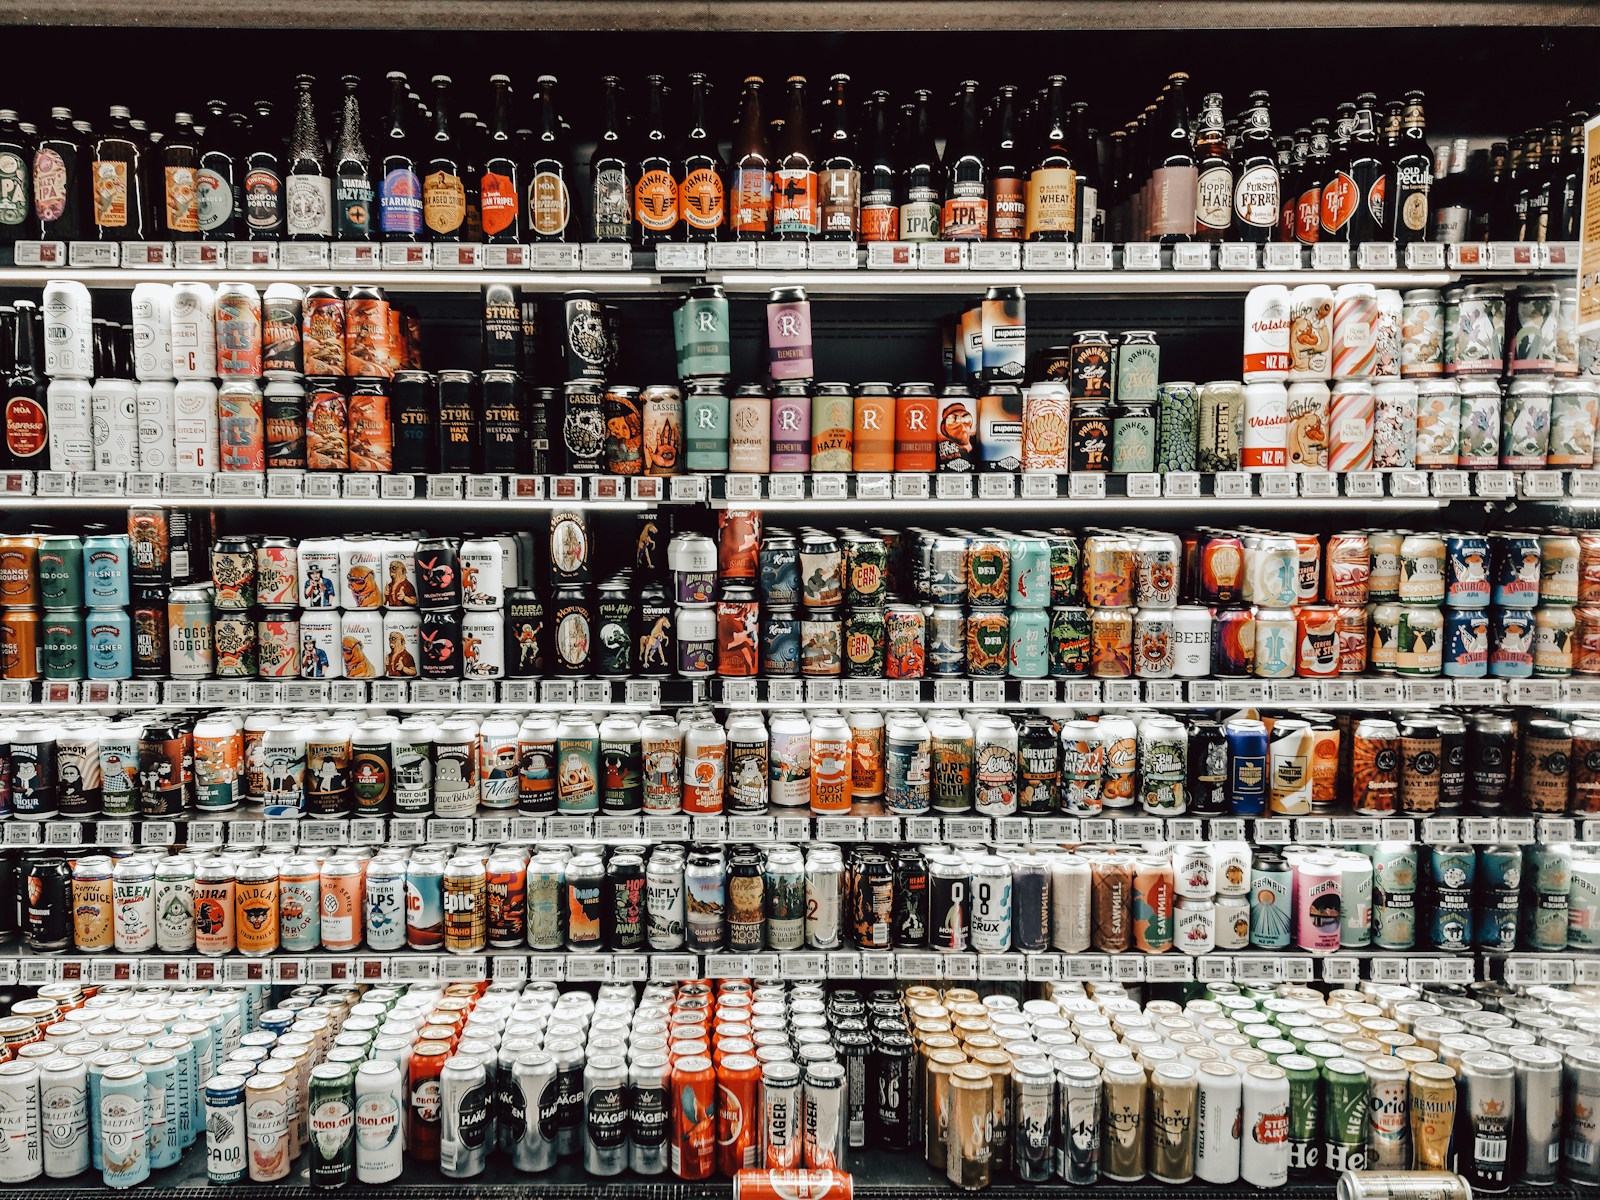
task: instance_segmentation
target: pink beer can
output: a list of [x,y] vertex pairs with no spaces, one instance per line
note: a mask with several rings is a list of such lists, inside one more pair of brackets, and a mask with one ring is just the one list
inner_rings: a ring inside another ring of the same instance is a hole
[[262,375],[263,329],[260,297],[255,286],[246,282],[224,282],[216,292],[214,313],[218,376],[224,378],[230,377],[256,379]]
[[1364,380],[1340,380],[1333,386],[1328,407],[1328,465],[1334,472],[1370,471],[1374,464],[1374,428],[1375,400],[1372,385]]
[[1332,318],[1331,369],[1333,378],[1369,377],[1375,373],[1379,311],[1376,290],[1371,284],[1341,284],[1335,292]]

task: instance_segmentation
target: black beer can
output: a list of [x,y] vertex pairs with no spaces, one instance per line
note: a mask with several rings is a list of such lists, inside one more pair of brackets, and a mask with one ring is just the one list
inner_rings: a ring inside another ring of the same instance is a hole
[[590,674],[593,652],[593,605],[585,587],[573,586],[556,590],[552,599],[553,617],[553,667],[557,676],[581,676]]
[[615,732],[602,732],[600,742],[601,772],[601,812],[610,815],[638,815],[643,808],[643,743],[637,723],[630,723],[628,727]]
[[565,471],[577,474],[600,473],[605,443],[605,425],[603,415],[603,388],[598,382],[591,380],[576,380],[566,383],[564,390],[562,429],[563,462]]
[[894,862],[894,887],[891,934],[895,948],[927,947],[928,943],[928,876],[926,859],[917,847],[907,845],[896,850]]
[[640,589],[634,624],[637,641],[635,668],[642,677],[662,677],[671,675],[675,668],[674,610],[660,582],[649,582]]
[[59,788],[57,748],[54,728],[49,726],[19,727],[12,735],[6,757],[6,765],[12,785],[11,808],[16,817],[28,820],[42,820],[59,815]]
[[606,900],[601,909],[604,923],[602,943],[607,949],[615,951],[633,951],[643,949],[645,944],[646,882],[643,860],[635,855],[616,855],[607,863],[605,881]]
[[72,916],[70,899],[71,869],[67,859],[58,854],[50,852],[28,856],[23,866],[25,905],[25,937],[29,950],[36,952],[54,952],[66,950],[71,946]]
[[635,576],[642,580],[666,580],[666,540],[658,511],[653,509],[644,509],[636,515],[634,568]]
[[600,585],[597,598],[597,624],[595,635],[594,673],[601,678],[626,678],[633,675],[635,639],[635,606],[627,579],[619,577]]
[[540,367],[545,356],[540,354],[540,342],[542,323],[539,317],[539,302],[535,299],[525,297],[520,302],[521,369],[531,377],[540,377]]
[[168,645],[167,615],[168,605],[166,589],[157,587],[134,588],[131,615],[132,635],[133,677],[137,679],[163,678],[167,675]]
[[439,536],[418,541],[415,555],[418,601],[419,610],[456,610],[462,603],[458,546],[453,540]]
[[598,379],[605,376],[608,358],[607,314],[597,293],[575,290],[564,295],[564,353],[569,381],[584,378]]
[[517,370],[521,368],[522,330],[522,308],[515,286],[496,282],[483,288],[482,334],[483,338],[483,364],[486,370]]
[[912,1039],[902,1034],[884,1033],[874,1038],[867,1057],[867,1095],[866,1128],[868,1144],[891,1151],[908,1151],[912,1144],[912,1106],[907,1100],[917,1095],[916,1060]]
[[430,471],[434,460],[432,445],[435,434],[436,405],[433,394],[433,376],[422,370],[403,370],[395,373],[390,383],[391,419],[393,431],[392,461],[394,471],[399,474],[418,474]]
[[1072,400],[1069,421],[1069,469],[1072,473],[1109,471],[1112,458],[1113,438],[1112,418],[1109,404],[1099,400]]
[[527,459],[526,471],[533,474],[546,474],[550,472],[550,445],[549,416],[556,408],[558,402],[556,390],[548,387],[538,387],[526,396],[523,427]]
[[195,791],[192,734],[187,726],[174,722],[161,721],[143,727],[138,746],[138,762],[140,781],[140,812],[146,819],[176,816],[193,808]]
[[522,381],[514,370],[491,370],[482,374],[482,470],[488,473],[511,474],[528,472],[526,443],[523,430]]
[[539,592],[530,588],[521,588],[512,591],[506,598],[506,639],[505,661],[508,676],[515,678],[539,678],[544,675],[548,656],[549,637],[547,608]]
[[[885,611],[883,607],[859,608],[848,609],[843,636],[846,677],[852,678],[880,679],[885,677],[886,657],[886,638]],[[732,589],[724,588],[724,595]]]
[[1198,815],[1220,816],[1228,813],[1228,750],[1227,739],[1221,725],[1215,720],[1197,717],[1188,720],[1187,769],[1190,791],[1188,812]]
[[425,611],[421,614],[419,635],[421,655],[418,674],[424,679],[458,679],[462,676],[461,617],[459,610]]
[[470,473],[478,470],[481,459],[482,424],[480,402],[475,373],[463,370],[445,370],[438,374],[438,455],[437,470],[441,473]]
[[848,905],[847,918],[855,946],[865,950],[888,950],[891,945],[889,934],[893,912],[894,872],[887,856],[876,849],[863,849],[856,853],[847,867],[848,888],[846,894]]
[[273,379],[267,382],[262,399],[266,465],[269,470],[302,470],[306,467],[305,388],[301,382]]
[[22,878],[20,851],[0,849],[0,944],[11,943],[19,934],[20,902]]
[[1057,810],[1060,777],[1061,747],[1058,729],[1050,718],[1039,714],[1028,714],[1018,727],[1019,813],[1030,815],[1048,815]]

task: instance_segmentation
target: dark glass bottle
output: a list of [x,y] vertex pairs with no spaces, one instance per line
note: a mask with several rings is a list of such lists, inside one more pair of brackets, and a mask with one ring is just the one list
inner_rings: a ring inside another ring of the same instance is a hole
[[817,235],[820,227],[820,210],[818,200],[817,156],[806,112],[806,77],[795,75],[787,80],[787,105],[783,133],[774,143],[772,235],[779,240],[807,240]]
[[1321,205],[1324,186],[1328,182],[1330,167],[1330,121],[1326,118],[1317,118],[1312,123],[1309,139],[1307,157],[1297,183],[1294,237],[1299,243],[1312,244],[1318,242],[1321,232]]
[[1433,152],[1426,139],[1424,104],[1424,93],[1410,90],[1405,96],[1400,132],[1393,158],[1395,188],[1390,208],[1393,213],[1393,236],[1399,246],[1428,239],[1431,209],[1430,195],[1433,184]]
[[1095,242],[1102,239],[1104,222],[1101,193],[1099,187],[1099,154],[1095,135],[1089,124],[1087,102],[1081,100],[1072,102],[1069,111],[1067,133],[1067,144],[1073,165],[1075,196],[1075,226],[1072,240],[1076,242]]
[[22,127],[14,110],[0,110],[0,245],[10,245],[19,239],[30,237],[33,227],[33,186],[30,178],[34,149],[30,138]]
[[730,232],[734,241],[763,240],[771,230],[773,191],[772,163],[761,105],[762,78],[757,75],[745,78],[739,118],[732,145],[728,187]]
[[1108,215],[1107,239],[1114,243],[1128,241],[1128,205],[1126,183],[1127,159],[1127,129],[1119,129],[1111,132],[1108,139],[1107,187],[1103,201],[1103,205]]
[[463,241],[467,230],[467,196],[463,180],[461,149],[452,131],[450,116],[450,100],[451,77],[437,74],[431,81],[435,90],[433,105],[433,129],[430,137],[422,176],[423,221],[430,241],[446,243]]
[[1542,159],[1543,146],[1538,130],[1524,132],[1520,155],[1516,159],[1512,174],[1515,198],[1516,228],[1513,241],[1534,241],[1534,230],[1538,217],[1538,197],[1543,180]]
[[1180,72],[1169,76],[1157,122],[1152,128],[1151,235],[1162,244],[1185,243],[1194,240],[1197,231],[1198,197],[1198,163],[1191,145],[1186,94],[1188,75]]
[[373,189],[368,154],[363,138],[358,96],[359,78],[353,74],[342,77],[344,94],[338,134],[334,155],[335,171],[335,237],[340,241],[365,242],[373,239],[372,216]]
[[826,240],[858,240],[861,230],[861,171],[849,118],[847,92],[850,76],[836,73],[830,80],[830,93],[823,110],[821,159],[818,175],[820,237]]
[[679,186],[680,229],[678,235],[683,241],[716,241],[727,222],[727,193],[723,176],[723,164],[716,139],[710,131],[706,113],[708,82],[705,73],[694,72],[689,75],[689,102],[688,121],[677,171]]
[[1017,89],[1009,84],[1000,88],[994,103],[989,139],[988,236],[991,240],[1020,241],[1024,232],[1026,211],[1025,152],[1018,131],[1019,124],[1016,102]]
[[1196,134],[1194,155],[1197,163],[1196,233],[1201,240],[1216,242],[1228,240],[1233,224],[1233,172],[1231,156],[1227,148],[1222,94],[1213,92],[1206,94]]
[[1552,123],[1545,128],[1541,157],[1541,171],[1534,195],[1530,201],[1526,236],[1528,240],[1543,242],[1548,240],[1553,216],[1558,226],[1560,221],[1561,190],[1565,172],[1563,157],[1565,139],[1563,126],[1559,123]]
[[72,241],[81,238],[86,227],[85,188],[82,167],[82,141],[74,126],[69,108],[51,109],[51,123],[36,143],[32,160],[32,204],[39,237],[44,240]]
[[416,113],[407,78],[403,72],[390,72],[387,77],[390,88],[390,111],[380,142],[383,150],[378,200],[378,233],[383,242],[408,243],[420,242],[423,225],[422,185],[417,166],[415,145],[409,130]]
[[1582,203],[1585,164],[1584,141],[1584,127],[1590,116],[1587,112],[1576,110],[1569,113],[1567,141],[1563,157],[1563,167],[1557,191],[1559,195],[1559,212],[1555,208],[1557,201],[1553,194],[1551,216],[1547,224],[1547,237],[1549,241],[1569,242],[1578,240]]
[[602,81],[604,89],[601,132],[590,160],[590,234],[596,242],[630,242],[632,237],[632,190],[633,169],[626,153],[626,126],[622,110],[621,83],[617,76],[605,76]]
[[33,301],[19,300],[15,302],[12,325],[11,360],[4,377],[5,440],[0,455],[0,466],[10,469],[44,469],[48,464],[49,429],[45,379],[37,358],[38,307]]
[[868,102],[866,125],[869,144],[863,161],[861,191],[861,237],[866,242],[899,240],[899,193],[894,142],[894,119],[896,110],[887,91],[872,92]]
[[287,156],[288,165],[284,181],[286,235],[290,241],[325,241],[333,235],[332,183],[325,148],[317,127],[312,91],[314,76],[301,75],[296,78],[297,95],[294,122]]
[[1350,152],[1356,121],[1356,105],[1350,102],[1342,102],[1336,106],[1332,139],[1319,208],[1319,241],[1348,242],[1351,221],[1362,199],[1361,192],[1350,173]]
[[1390,240],[1391,232],[1387,202],[1388,165],[1380,134],[1376,126],[1376,96],[1370,92],[1359,95],[1347,151],[1346,166],[1341,176],[1351,184],[1347,203],[1341,198],[1341,213],[1348,207],[1349,214],[1344,226],[1347,241],[1353,246]]
[[481,190],[482,168],[488,133],[486,124],[474,112],[461,112],[457,118],[459,167],[463,190],[465,218],[461,241],[477,243],[482,241],[481,207]]
[[[512,111],[512,96],[509,77],[499,74],[490,78],[493,95],[491,122],[483,149],[483,163],[479,179],[480,222],[484,242],[492,244],[515,244],[521,241],[521,206],[517,144]],[[561,197],[561,226],[565,229],[565,217],[570,211],[570,203],[563,187]],[[530,180],[529,211],[533,210],[534,190]]]
[[199,167],[199,142],[191,113],[180,112],[175,115],[172,129],[163,139],[159,151],[161,198],[162,209],[158,225],[159,237],[178,243],[199,239],[198,175]]
[[1280,215],[1275,240],[1282,242],[1297,242],[1298,201],[1304,185],[1310,154],[1310,130],[1303,127],[1296,130],[1292,138],[1287,167],[1280,171]]
[[1472,183],[1469,171],[1469,142],[1467,138],[1456,138],[1451,141],[1444,173],[1436,179],[1430,193],[1432,239],[1442,243],[1458,243],[1470,240],[1472,221]]
[[1520,232],[1509,142],[1493,142],[1483,162],[1476,191],[1478,199],[1474,206],[1474,240],[1514,241]]
[[1037,149],[1028,178],[1024,237],[1029,241],[1070,241],[1077,226],[1075,173],[1067,141],[1065,83],[1064,76],[1055,75],[1049,78],[1044,101],[1038,112]]
[[224,100],[207,101],[207,116],[205,132],[202,140],[197,179],[199,233],[202,240],[222,242],[233,240],[238,236],[238,218],[242,209],[242,189],[239,177],[237,151],[240,147],[237,135],[238,126],[228,113]]
[[564,242],[570,240],[573,223],[573,202],[570,140],[554,92],[558,82],[553,75],[539,76],[534,102],[535,109],[528,191],[528,220],[533,240],[544,242]]
[[1263,243],[1272,239],[1277,228],[1280,208],[1281,180],[1272,136],[1268,92],[1256,91],[1250,94],[1251,107],[1241,128],[1234,191],[1234,227],[1231,239],[1242,242]]
[[144,176],[140,141],[131,125],[127,106],[115,105],[110,107],[110,127],[93,141],[90,152],[90,188],[91,210],[98,239],[112,241],[139,240],[145,236]]
[[676,157],[673,153],[666,113],[666,85],[663,75],[647,76],[647,98],[645,124],[640,141],[633,195],[634,218],[638,228],[638,245],[646,247],[673,239],[679,222],[679,201]]
[[988,200],[987,169],[979,128],[978,83],[968,79],[962,83],[957,97],[955,126],[947,140],[943,166],[944,200],[940,215],[939,238],[950,240],[984,240],[988,231]]

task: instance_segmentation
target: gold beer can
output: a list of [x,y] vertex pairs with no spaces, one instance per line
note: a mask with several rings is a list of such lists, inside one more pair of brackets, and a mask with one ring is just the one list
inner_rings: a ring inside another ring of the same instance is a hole
[[952,1184],[965,1190],[979,1190],[990,1185],[992,1170],[992,1148],[994,1129],[994,1088],[989,1070],[973,1062],[954,1067],[949,1076],[950,1110],[946,1144],[947,1176]]
[[1102,1103],[1103,1107],[1101,1176],[1106,1179],[1119,1182],[1137,1182],[1145,1176],[1145,1143],[1144,1116],[1146,1109],[1147,1078],[1143,1067],[1130,1059],[1109,1060],[1103,1067]]
[[1457,1091],[1454,1069],[1444,1063],[1426,1062],[1412,1066],[1408,1098],[1412,1147],[1411,1166],[1413,1170],[1446,1171],[1449,1167],[1451,1137],[1455,1118]]
[[1148,1168],[1151,1176],[1161,1182],[1175,1184],[1189,1183],[1193,1178],[1195,1161],[1195,1118],[1198,1078],[1195,1067],[1179,1062],[1159,1064],[1151,1073],[1149,1111],[1150,1115]]

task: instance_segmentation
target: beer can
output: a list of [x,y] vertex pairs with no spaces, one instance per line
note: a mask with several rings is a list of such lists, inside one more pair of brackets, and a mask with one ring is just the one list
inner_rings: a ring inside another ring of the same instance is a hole
[[1243,414],[1239,468],[1254,472],[1284,469],[1287,464],[1287,436],[1288,432],[1287,391],[1283,383],[1265,382],[1244,385]]
[[[181,379],[174,388],[172,402],[174,449],[173,470],[213,475],[220,469],[219,454],[220,431],[217,386],[208,379]],[[141,465],[143,465],[143,445],[141,441]]]
[[1240,450],[1245,418],[1244,388],[1241,384],[1229,381],[1203,383],[1199,393],[1198,469],[1210,473],[1240,469]]
[[1196,469],[1200,418],[1199,387],[1191,382],[1162,382],[1158,390],[1158,429],[1156,470],[1162,472],[1188,472]]
[[262,371],[270,379],[292,378],[304,374],[301,335],[301,310],[303,291],[298,285],[274,282],[268,286],[262,297]]
[[64,472],[87,472],[95,468],[92,404],[92,386],[86,379],[50,379],[46,395],[48,465],[50,470]]
[[255,380],[263,374],[263,321],[260,296],[254,286],[246,282],[224,282],[219,285],[215,293],[214,310],[217,375],[224,378],[233,377]]
[[166,381],[174,378],[172,313],[173,291],[171,284],[142,282],[135,286],[132,297],[133,348],[135,376],[139,381]]
[[92,390],[90,404],[93,444],[93,470],[105,472],[125,471],[139,468],[139,429],[137,387],[131,380],[121,379],[97,379]]
[[1291,368],[1290,334],[1292,309],[1289,290],[1284,285],[1263,285],[1251,289],[1246,298],[1243,378],[1246,383],[1285,380]]
[[172,356],[172,374],[167,377],[182,380],[211,380],[218,375],[218,362],[215,321],[215,296],[209,283],[179,282],[171,288],[170,321]]

